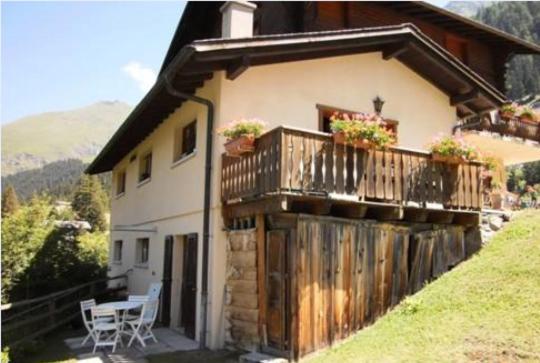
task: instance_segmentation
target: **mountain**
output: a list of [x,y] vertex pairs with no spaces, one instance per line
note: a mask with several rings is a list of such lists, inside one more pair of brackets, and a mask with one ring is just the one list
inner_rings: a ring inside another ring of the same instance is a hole
[[495,2],[493,1],[450,1],[444,8],[447,10],[451,11],[463,16],[468,17],[473,17],[477,14],[479,10],[485,7],[489,6]]
[[43,113],[22,118],[2,127],[2,177],[17,172],[41,167],[48,163],[60,160],[77,159],[88,162],[96,155],[131,111],[132,107],[125,103],[117,101],[103,101],[88,106],[68,111]]

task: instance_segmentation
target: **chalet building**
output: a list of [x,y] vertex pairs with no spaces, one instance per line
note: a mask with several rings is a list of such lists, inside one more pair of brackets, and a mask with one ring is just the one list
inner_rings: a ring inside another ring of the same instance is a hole
[[[143,293],[151,281],[163,281],[160,321],[212,349],[228,346],[270,352],[295,360],[346,337],[370,323],[405,296],[419,290],[423,284],[450,269],[479,248],[479,212],[482,207],[482,164],[475,161],[452,167],[433,161],[425,145],[438,133],[463,132],[482,145],[488,141],[491,148],[500,148],[516,162],[538,158],[538,137],[505,137],[488,122],[475,122],[507,102],[503,93],[505,64],[515,54],[540,54],[539,46],[433,6],[420,2],[188,2],[155,84],[88,168],[90,174],[113,171],[110,274],[128,273],[130,293]],[[375,105],[397,134],[398,146],[385,150],[364,150],[334,143],[328,128],[328,117],[336,110],[373,113],[376,96],[385,101]],[[267,122],[267,132],[257,139],[254,152],[236,158],[224,154],[224,139],[215,132],[228,121],[255,116]]]

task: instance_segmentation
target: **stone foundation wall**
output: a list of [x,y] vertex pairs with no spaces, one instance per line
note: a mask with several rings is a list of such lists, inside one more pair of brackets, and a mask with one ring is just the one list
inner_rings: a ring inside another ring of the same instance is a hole
[[229,347],[238,348],[254,351],[258,349],[259,342],[258,321],[257,266],[257,252],[256,229],[229,231],[227,251],[227,266],[225,312],[225,342]]

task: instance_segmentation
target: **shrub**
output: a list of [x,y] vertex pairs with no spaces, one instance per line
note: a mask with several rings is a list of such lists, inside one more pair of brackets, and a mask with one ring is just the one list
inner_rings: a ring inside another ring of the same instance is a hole
[[537,116],[534,110],[529,107],[525,106],[524,106],[519,109],[519,117],[527,118],[533,121],[537,121]]
[[512,114],[512,115],[516,114],[516,113],[518,109],[518,105],[515,103],[509,103],[502,105],[500,108],[500,112],[503,113]]
[[264,122],[258,119],[239,119],[231,122],[222,128],[218,130],[218,134],[225,136],[229,140],[235,139],[243,136],[247,136],[257,138],[262,134],[266,126]]
[[336,133],[340,132],[344,134],[345,138],[348,143],[353,143],[357,141],[363,141],[369,143],[378,148],[385,148],[391,145],[395,144],[395,138],[393,132],[387,128],[386,124],[379,116],[371,114],[358,114],[350,115],[346,113],[336,113],[330,118],[331,122],[330,127],[333,132]]

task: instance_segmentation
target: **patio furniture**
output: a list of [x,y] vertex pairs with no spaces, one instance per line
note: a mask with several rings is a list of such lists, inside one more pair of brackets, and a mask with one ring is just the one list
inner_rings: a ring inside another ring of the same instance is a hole
[[[115,308],[101,307],[92,307],[91,311],[93,326],[94,347],[93,352],[94,354],[98,346],[112,346],[113,354],[119,341],[122,346],[123,344],[121,339],[122,323],[120,320],[118,312]],[[104,321],[104,319],[109,319],[109,321]]]
[[162,282],[153,282],[155,283],[151,283],[148,289],[147,295],[149,298],[149,300],[159,300],[160,293],[162,288]]
[[[142,303],[146,302],[150,300],[148,295],[129,295],[128,297],[128,301],[131,302],[138,302]],[[124,317],[124,319],[129,319],[131,320],[136,318],[140,315],[136,315],[130,314],[126,312],[126,314]]]
[[149,300],[151,301],[145,302],[141,310],[141,314],[137,318],[130,320],[125,320],[124,323],[126,325],[132,330],[126,334],[132,334],[132,336],[128,343],[129,348],[135,339],[136,339],[140,342],[143,347],[146,347],[145,340],[152,339],[157,343],[157,340],[152,332],[152,328],[154,324],[155,320],[157,316],[158,306],[158,300]]
[[[87,315],[87,312],[90,312],[91,308],[95,307],[96,303],[95,299],[85,300],[80,302],[81,312],[83,323],[85,327],[88,332],[87,336],[84,339],[81,344],[83,347],[90,338],[95,342],[95,339],[93,333],[94,329],[92,328],[94,323],[91,317]],[[100,322],[109,322],[111,319],[105,318],[100,320]]]

